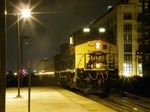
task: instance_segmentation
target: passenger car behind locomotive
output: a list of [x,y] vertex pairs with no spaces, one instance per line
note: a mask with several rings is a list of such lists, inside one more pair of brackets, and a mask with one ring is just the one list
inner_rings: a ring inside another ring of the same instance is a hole
[[75,32],[70,36],[70,44],[68,43],[61,45],[56,56],[55,57],[55,76],[59,84],[67,86],[72,88],[76,88],[84,92],[85,93],[102,93],[106,94],[109,93],[111,86],[115,80],[118,76],[117,57],[117,47],[115,44],[114,38],[113,34],[103,29],[91,28],[93,29],[84,29],[84,32],[82,29]]

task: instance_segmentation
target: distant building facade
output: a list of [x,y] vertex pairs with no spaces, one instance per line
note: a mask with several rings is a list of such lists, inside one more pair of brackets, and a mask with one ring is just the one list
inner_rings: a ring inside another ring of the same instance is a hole
[[142,41],[141,42],[139,41],[142,37],[142,32],[141,27],[142,29],[142,23],[140,20],[140,18],[142,14],[142,0],[120,0],[120,3],[109,9],[108,10],[105,14],[91,24],[90,27],[104,27],[112,31],[114,34],[116,38],[116,43],[118,47],[118,59],[119,75],[132,76],[143,76],[142,53],[139,51],[139,45]]
[[140,31],[142,32],[142,38],[140,38],[139,43],[140,41],[139,45],[139,49],[138,51],[142,52],[143,66],[143,73],[145,77],[150,77],[150,0],[142,0],[142,19],[138,19],[143,21],[139,21],[139,22],[143,22],[142,23]]

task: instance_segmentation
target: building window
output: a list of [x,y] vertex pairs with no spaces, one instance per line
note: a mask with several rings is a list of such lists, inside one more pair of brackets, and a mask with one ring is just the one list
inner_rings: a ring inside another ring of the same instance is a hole
[[127,63],[131,63],[132,61],[132,55],[130,54],[125,54],[124,57],[124,62]]
[[124,13],[123,18],[126,19],[132,19],[132,13]]
[[124,44],[124,52],[132,52],[132,44]]
[[114,22],[113,21],[113,17],[110,17],[110,23]]
[[142,31],[142,24],[138,24],[138,32],[141,33]]
[[138,22],[141,22],[142,20],[142,13],[138,13]]
[[142,64],[138,64],[139,70],[139,74],[142,74]]
[[124,42],[132,42],[132,33],[125,33],[124,36]]
[[124,75],[129,76],[129,74],[132,74],[132,64],[129,64],[125,63],[124,66]]
[[144,63],[148,64],[149,63],[150,65],[150,55],[146,55],[145,58],[145,59],[146,62]]
[[116,21],[116,14],[114,14],[114,21]]
[[[142,55],[138,55],[138,63],[142,63]],[[147,61],[146,60],[146,62],[147,62]]]
[[142,41],[142,34],[140,32],[138,35],[138,43],[141,43]]
[[116,28],[116,23],[113,28],[114,37],[115,36],[116,36],[117,33]]
[[132,32],[132,24],[126,23],[128,24],[124,24],[124,32]]

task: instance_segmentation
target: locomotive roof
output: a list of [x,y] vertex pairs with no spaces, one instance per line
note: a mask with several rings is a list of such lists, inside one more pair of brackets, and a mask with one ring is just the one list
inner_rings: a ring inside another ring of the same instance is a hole
[[83,29],[77,30],[76,32],[72,33],[71,37],[72,35],[74,42],[75,45],[78,45],[89,41],[97,39],[98,40],[102,40],[110,43],[115,44],[115,38],[114,34],[110,31],[106,31],[102,33],[100,31],[99,33],[99,28],[90,28],[90,31],[88,32],[84,32]]

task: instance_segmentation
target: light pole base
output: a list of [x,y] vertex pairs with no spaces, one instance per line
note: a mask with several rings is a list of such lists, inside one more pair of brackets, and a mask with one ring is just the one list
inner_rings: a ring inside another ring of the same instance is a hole
[[14,98],[24,98],[20,95],[18,95]]

